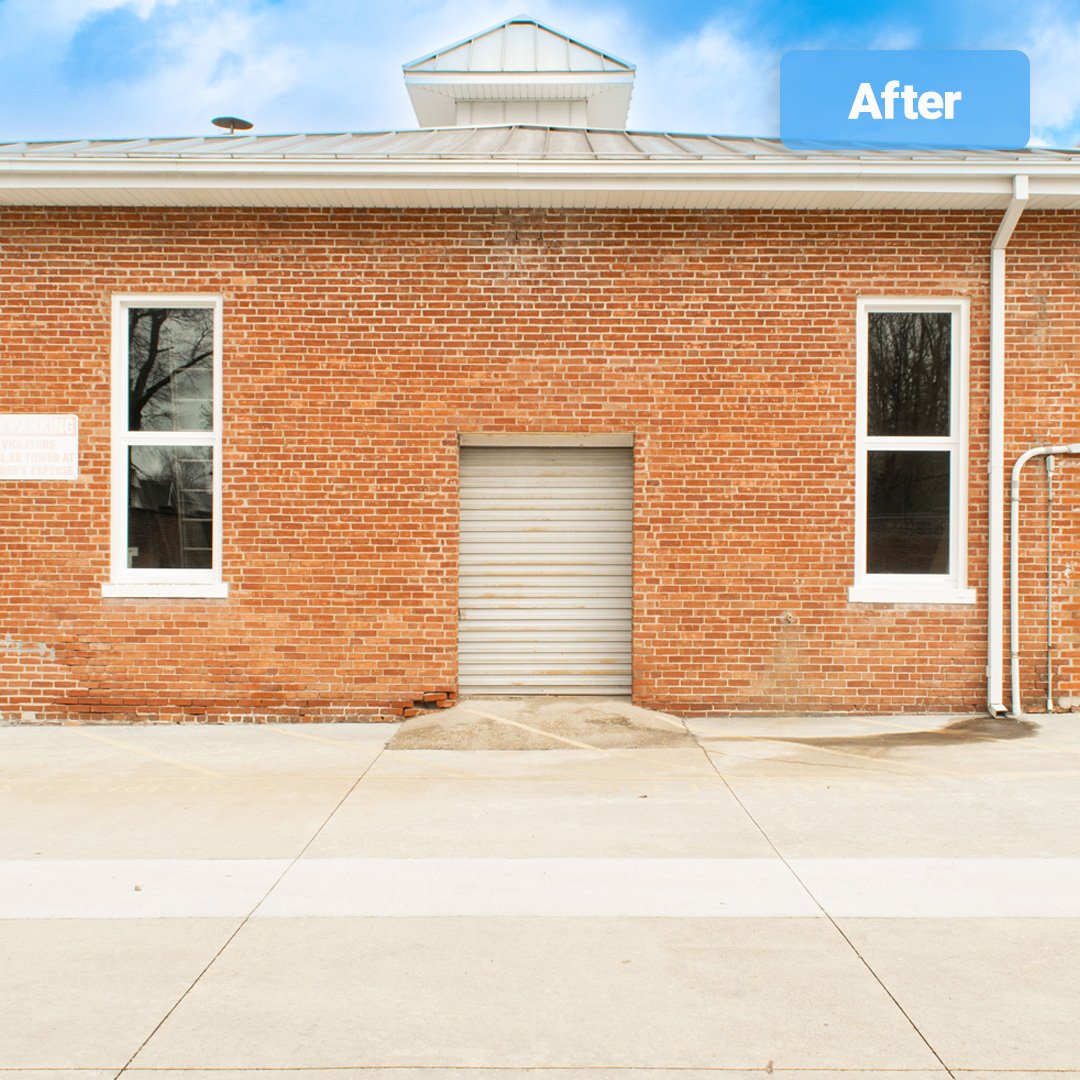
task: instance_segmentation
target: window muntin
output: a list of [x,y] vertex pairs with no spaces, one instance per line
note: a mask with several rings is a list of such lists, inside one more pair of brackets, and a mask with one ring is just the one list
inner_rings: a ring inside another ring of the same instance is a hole
[[221,303],[217,298],[197,296],[116,297],[113,312],[113,356],[112,581],[102,587],[105,595],[222,596],[228,593],[221,576]]
[[849,599],[891,602],[973,602],[974,593],[966,587],[966,387],[967,301],[900,299],[861,301],[858,306],[858,408],[856,450],[856,575]]

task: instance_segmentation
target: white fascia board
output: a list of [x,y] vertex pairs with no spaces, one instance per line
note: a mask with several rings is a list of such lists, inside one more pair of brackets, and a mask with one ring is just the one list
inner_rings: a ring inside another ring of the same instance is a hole
[[330,174],[398,171],[423,173],[434,179],[443,174],[469,172],[480,174],[495,171],[590,174],[600,177],[628,172],[685,176],[708,173],[718,176],[782,177],[794,180],[807,177],[847,177],[869,182],[884,176],[901,181],[930,177],[939,182],[966,183],[977,177],[994,178],[1011,197],[1013,175],[1030,177],[1032,195],[1075,190],[1080,183],[1080,159],[1034,163],[1021,160],[995,161],[908,159],[901,162],[860,158],[827,159],[776,157],[674,156],[593,155],[513,158],[494,155],[437,155],[397,153],[361,155],[300,155],[241,153],[230,156],[220,155],[166,157],[104,153],[74,157],[0,156],[0,179],[10,174],[57,175],[77,184],[90,175],[124,174],[145,177],[157,174],[185,175],[193,180],[206,173],[245,175],[255,173],[276,178],[316,173]]
[[512,87],[560,88],[568,85],[603,88],[615,84],[634,84],[634,72],[606,71],[496,72],[440,72],[409,73],[405,77],[406,86],[421,86],[426,89],[449,93],[459,97],[468,96],[473,92],[493,85]]
[[718,193],[760,201],[775,197],[791,207],[801,196],[818,205],[823,194],[834,194],[836,206],[865,204],[868,196],[888,198],[890,207],[915,206],[932,210],[935,196],[949,209],[961,208],[966,198],[972,208],[1003,206],[1011,199],[1013,174],[1030,176],[1032,208],[1072,207],[1080,198],[1080,169],[1069,164],[1045,163],[1036,170],[1019,162],[985,164],[909,161],[897,169],[896,163],[684,160],[524,160],[520,159],[410,160],[395,157],[362,161],[330,158],[303,162],[286,159],[171,160],[135,163],[129,159],[81,159],[77,162],[24,159],[0,162],[0,203],[84,203],[130,205],[138,193],[170,193],[172,205],[196,205],[209,196],[216,202],[231,192],[246,193],[256,203],[262,194],[302,206],[306,192],[323,204],[325,194],[337,192],[362,205],[364,192],[398,192],[406,205],[412,195],[418,205],[428,205],[432,196],[447,193],[480,199],[493,192],[592,193],[607,206],[629,196],[635,205],[647,205],[650,192],[664,197],[666,206],[674,193],[693,201]]
[[[737,185],[750,191],[782,186],[788,189],[992,193],[1011,198],[1012,174],[999,170],[966,170],[963,174],[927,166],[889,172],[833,165],[809,168],[783,163],[747,163],[697,159],[686,161],[596,159],[524,160],[493,156],[484,160],[424,159],[410,161],[398,156],[357,161],[344,158],[318,161],[230,159],[139,162],[113,159],[82,160],[79,164],[24,160],[0,163],[0,187],[166,187],[247,186],[302,189],[311,186],[353,186],[371,178],[383,185],[390,177],[435,188],[464,181],[482,186],[492,182],[528,180],[616,188],[626,184],[700,187]],[[1073,170],[1073,176],[1056,178],[1054,194],[1074,196],[1080,192],[1080,170]],[[1032,196],[1050,195],[1033,175]]]

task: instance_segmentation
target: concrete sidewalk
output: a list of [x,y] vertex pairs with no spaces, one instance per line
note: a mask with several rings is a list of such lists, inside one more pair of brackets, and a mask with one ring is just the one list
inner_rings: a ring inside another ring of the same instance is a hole
[[[1026,725],[944,718],[696,720],[671,743],[591,748],[586,721],[574,728],[575,747],[522,750],[386,749],[395,727],[357,725],[0,727],[0,1078],[240,1079],[263,1069],[315,1080],[366,1079],[695,1077],[797,1072],[800,1080],[864,1071],[878,1080],[956,1075],[1014,1080],[1038,1071],[1080,1077],[1080,717],[1057,715]],[[543,732],[535,702],[530,721],[508,701],[459,705],[482,711],[492,732],[522,724]],[[445,723],[460,732],[464,713],[447,709]]]

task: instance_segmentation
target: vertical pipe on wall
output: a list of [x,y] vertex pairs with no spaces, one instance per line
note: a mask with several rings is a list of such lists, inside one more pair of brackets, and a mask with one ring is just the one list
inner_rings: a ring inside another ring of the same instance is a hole
[[1010,660],[1011,708],[1008,714],[1018,719],[1022,714],[1020,675],[1019,622],[1019,559],[1020,483],[1023,467],[1031,459],[1038,456],[1055,455],[1059,456],[1080,454],[1080,443],[1030,448],[1021,455],[1013,465],[1010,489],[1010,579],[1009,583],[1010,601]]
[[1027,176],[1018,175],[1013,178],[1012,196],[991,245],[990,256],[990,419],[989,442],[988,601],[987,704],[991,715],[1005,715],[1008,711],[1003,703],[1004,624],[1004,502],[1005,468],[1004,461],[1005,395],[1004,365],[1005,305],[1005,251],[1016,225],[1028,202],[1029,189]]
[[1054,490],[1053,485],[1055,457],[1052,453],[1044,458],[1047,478],[1047,602],[1046,655],[1046,713],[1053,713],[1053,536],[1054,506]]

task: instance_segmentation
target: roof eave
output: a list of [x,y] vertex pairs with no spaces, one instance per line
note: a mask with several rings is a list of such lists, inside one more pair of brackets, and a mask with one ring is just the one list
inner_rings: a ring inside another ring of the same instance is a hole
[[76,169],[69,162],[7,161],[0,164],[0,205],[193,206],[207,205],[316,206],[548,205],[655,208],[685,207],[855,209],[878,206],[894,209],[993,209],[1008,205],[1015,174],[1029,176],[1032,208],[1080,208],[1080,171],[1066,163],[1027,167],[1019,163],[906,162],[903,169],[866,161],[824,162],[813,168],[806,162],[678,162],[471,160],[327,160],[305,162],[270,160],[124,162],[81,159]]

